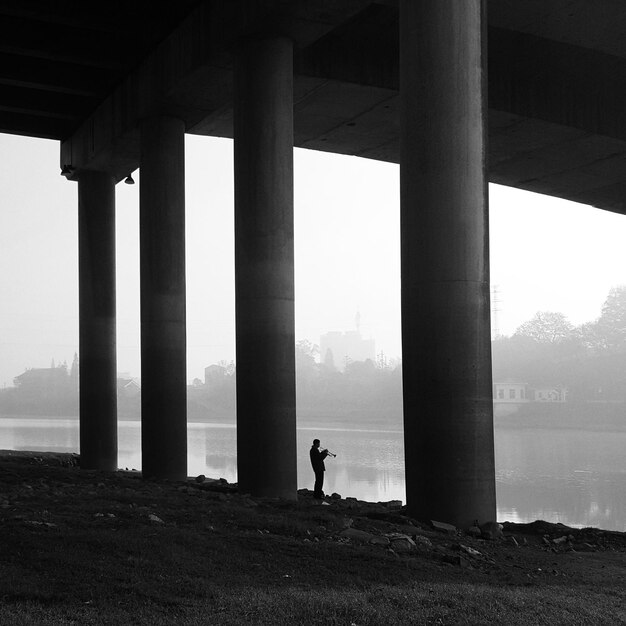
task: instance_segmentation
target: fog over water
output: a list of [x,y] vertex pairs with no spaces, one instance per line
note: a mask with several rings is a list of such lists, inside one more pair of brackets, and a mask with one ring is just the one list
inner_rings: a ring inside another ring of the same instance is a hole
[[[377,350],[391,358],[400,356],[399,173],[395,164],[295,149],[296,337],[318,343],[321,333],[354,330],[355,312],[360,311],[362,335],[374,338]],[[0,305],[0,385],[8,385],[27,367],[49,367],[51,360],[71,362],[78,345],[77,252],[77,185],[59,175],[57,142],[0,134],[0,189],[0,286],[3,296]],[[596,319],[610,287],[626,283],[626,216],[495,185],[490,185],[491,282],[500,292],[494,323],[501,334],[510,334],[538,310],[561,311],[575,324]],[[186,136],[187,291],[188,381],[202,377],[206,365],[234,358],[234,269],[232,140]],[[119,370],[139,377],[139,185],[117,185],[117,320]]]

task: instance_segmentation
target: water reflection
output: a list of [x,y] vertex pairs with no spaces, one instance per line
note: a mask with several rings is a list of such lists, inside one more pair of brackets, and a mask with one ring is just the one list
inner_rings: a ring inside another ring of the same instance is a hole
[[[523,522],[541,519],[573,526],[594,526],[626,531],[626,433],[588,432],[565,430],[497,429],[495,438],[498,519]],[[328,460],[324,491],[372,501],[405,500],[403,436],[400,431],[350,430],[323,428],[299,428],[297,432],[298,458],[298,487],[312,489],[314,478],[307,453],[315,437],[338,456]],[[12,418],[0,418],[0,447],[5,449],[68,452],[78,452],[79,436],[78,420],[59,418]],[[198,424],[190,422],[188,430],[189,474],[224,478],[230,482],[237,481],[236,454],[236,431],[234,425]],[[139,421],[120,421],[118,431],[118,463],[121,468],[141,469],[141,425]]]
[[325,477],[324,490],[328,494],[336,492],[343,496],[352,496],[371,501],[405,500],[404,477],[404,457],[402,433],[397,431],[345,430],[322,428],[298,428],[298,486],[313,489],[313,473],[310,465],[308,453],[313,439],[319,438],[322,446],[337,454],[336,458],[326,459],[327,472]]
[[69,418],[39,418],[8,417],[0,419],[0,440],[2,449],[65,452],[77,452],[79,445],[79,437],[78,420]]
[[499,518],[520,521],[543,519],[575,526],[596,526],[609,529],[626,530],[626,462],[624,452],[626,444],[626,433],[617,433],[534,429],[512,430],[496,430],[496,475]]

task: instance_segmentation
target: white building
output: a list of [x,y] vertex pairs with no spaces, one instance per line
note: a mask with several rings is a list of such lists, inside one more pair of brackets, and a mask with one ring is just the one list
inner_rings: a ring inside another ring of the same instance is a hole
[[363,339],[358,330],[345,332],[335,331],[327,333],[321,336],[320,341],[320,352],[321,362],[328,366],[332,366],[340,371],[344,371],[347,364],[354,361],[375,360],[375,344],[374,339]]

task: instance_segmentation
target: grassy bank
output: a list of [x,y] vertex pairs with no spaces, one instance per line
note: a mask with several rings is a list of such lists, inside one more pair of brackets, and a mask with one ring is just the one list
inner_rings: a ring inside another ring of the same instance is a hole
[[504,538],[494,541],[438,532],[391,506],[339,499],[326,506],[315,505],[309,493],[302,491],[297,502],[257,500],[236,492],[236,487],[215,481],[177,483],[144,481],[136,472],[101,473],[77,470],[72,455],[0,454],[0,624],[310,624],[615,624],[626,623],[624,608],[626,581],[626,540],[624,534],[572,529],[552,524],[505,525]]

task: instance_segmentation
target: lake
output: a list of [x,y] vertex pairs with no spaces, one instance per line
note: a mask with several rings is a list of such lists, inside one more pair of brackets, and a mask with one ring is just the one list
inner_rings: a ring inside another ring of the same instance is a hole
[[[593,526],[610,530],[626,531],[626,432],[603,432],[547,429],[495,429],[498,521],[530,522],[539,519],[574,526]],[[328,459],[324,491],[371,501],[405,500],[403,446],[402,432],[398,430],[373,430],[314,428],[298,428],[298,486],[312,489],[313,477],[307,453],[314,437],[338,456]],[[233,424],[188,423],[188,466],[190,476],[202,474],[214,478],[222,477],[236,483],[236,432]],[[0,419],[0,449],[78,452],[78,423],[77,419],[4,417]],[[141,469],[140,421],[119,421],[119,468]],[[270,453],[280,454],[280,449]]]

